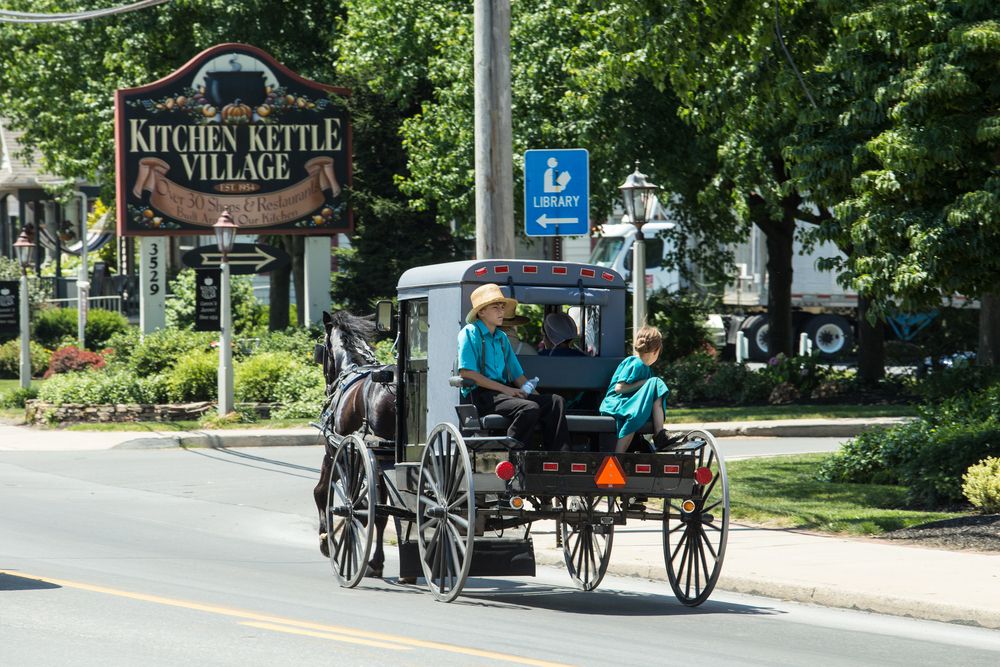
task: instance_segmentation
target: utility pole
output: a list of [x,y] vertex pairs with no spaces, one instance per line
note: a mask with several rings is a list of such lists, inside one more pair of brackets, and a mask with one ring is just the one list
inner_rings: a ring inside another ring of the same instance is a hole
[[511,19],[510,0],[474,0],[474,48],[476,253],[477,259],[514,258],[513,185],[510,67],[510,29]]

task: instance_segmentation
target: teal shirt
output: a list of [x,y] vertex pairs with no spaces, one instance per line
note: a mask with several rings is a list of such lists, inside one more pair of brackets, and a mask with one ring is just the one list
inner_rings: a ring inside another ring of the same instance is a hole
[[[653,377],[651,368],[647,366],[635,355],[623,360],[614,373],[600,407],[600,413],[615,417],[618,428],[618,437],[622,438],[637,431],[651,418],[654,401],[661,400],[664,411],[669,390],[662,379]],[[615,391],[615,385],[619,383],[630,384],[644,379],[648,381],[632,394],[621,394]]]
[[[479,373],[499,383],[513,385],[513,380],[523,375],[523,370],[506,335],[498,328],[491,334],[488,327],[478,318],[475,323],[467,325],[458,333],[458,367]],[[463,388],[462,395],[468,395],[472,388]]]

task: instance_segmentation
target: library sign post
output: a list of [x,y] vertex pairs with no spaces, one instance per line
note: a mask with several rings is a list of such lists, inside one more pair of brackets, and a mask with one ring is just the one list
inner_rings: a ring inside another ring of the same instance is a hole
[[[351,182],[351,127],[343,99],[350,91],[304,79],[260,49],[244,44],[221,44],[200,53],[175,72],[151,84],[116,91],[115,118],[118,234],[141,237],[141,307],[144,333],[163,326],[162,316],[165,293],[163,255],[164,237],[172,235],[214,235],[213,226],[227,210],[239,234],[300,234],[315,237],[307,240],[307,278],[308,303],[323,302],[311,293],[329,295],[329,236],[352,232],[352,216],[344,195]],[[227,323],[227,313],[221,313],[222,327]],[[309,319],[319,319],[314,307]],[[310,257],[318,264],[310,268]]]

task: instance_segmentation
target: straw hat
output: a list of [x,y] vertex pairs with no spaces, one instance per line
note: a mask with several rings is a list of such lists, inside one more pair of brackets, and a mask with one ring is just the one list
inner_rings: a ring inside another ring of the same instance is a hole
[[509,327],[513,327],[522,326],[530,322],[529,318],[523,315],[515,315],[512,317],[506,317],[504,318],[502,326]]
[[470,324],[474,323],[480,310],[490,305],[497,303],[504,303],[505,307],[504,314],[504,318],[508,319],[513,317],[518,301],[504,296],[499,286],[492,283],[481,285],[481,286],[474,290],[470,298],[472,306],[471,310],[467,312],[466,321]]

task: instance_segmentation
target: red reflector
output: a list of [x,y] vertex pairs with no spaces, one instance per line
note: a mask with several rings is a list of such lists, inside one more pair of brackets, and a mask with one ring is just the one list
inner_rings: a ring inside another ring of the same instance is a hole
[[487,272],[487,268],[486,267],[483,267],[476,269],[474,273],[478,277],[484,276]]
[[556,275],[567,275],[568,270],[567,267],[561,266],[553,266],[552,269],[552,273]]
[[542,470],[546,472],[558,472],[559,468],[558,462],[542,462]]
[[587,464],[583,463],[571,463],[571,472],[576,473],[587,473]]
[[635,464],[635,473],[640,474],[647,474],[651,472],[651,464]]
[[509,267],[506,265],[498,265],[494,268],[494,272],[498,274],[505,274],[509,272]]
[[696,482],[701,485],[705,485],[712,481],[713,477],[712,471],[706,467],[700,467],[695,470],[694,477]]
[[526,265],[522,268],[524,273],[536,274],[538,271],[538,267],[534,265]]
[[610,273],[606,272],[602,272],[602,278],[607,281],[613,281],[614,279],[614,275]]
[[624,486],[626,482],[624,472],[619,462],[616,457],[610,455],[605,457],[598,470],[595,476],[595,484],[602,488],[614,488]]
[[504,481],[508,481],[513,478],[515,471],[514,465],[509,461],[500,461],[495,468],[495,473],[497,477]]
[[596,276],[596,271],[593,269],[588,269],[584,268],[580,270],[580,274],[582,277],[593,278]]
[[663,474],[680,474],[680,465],[663,465]]

